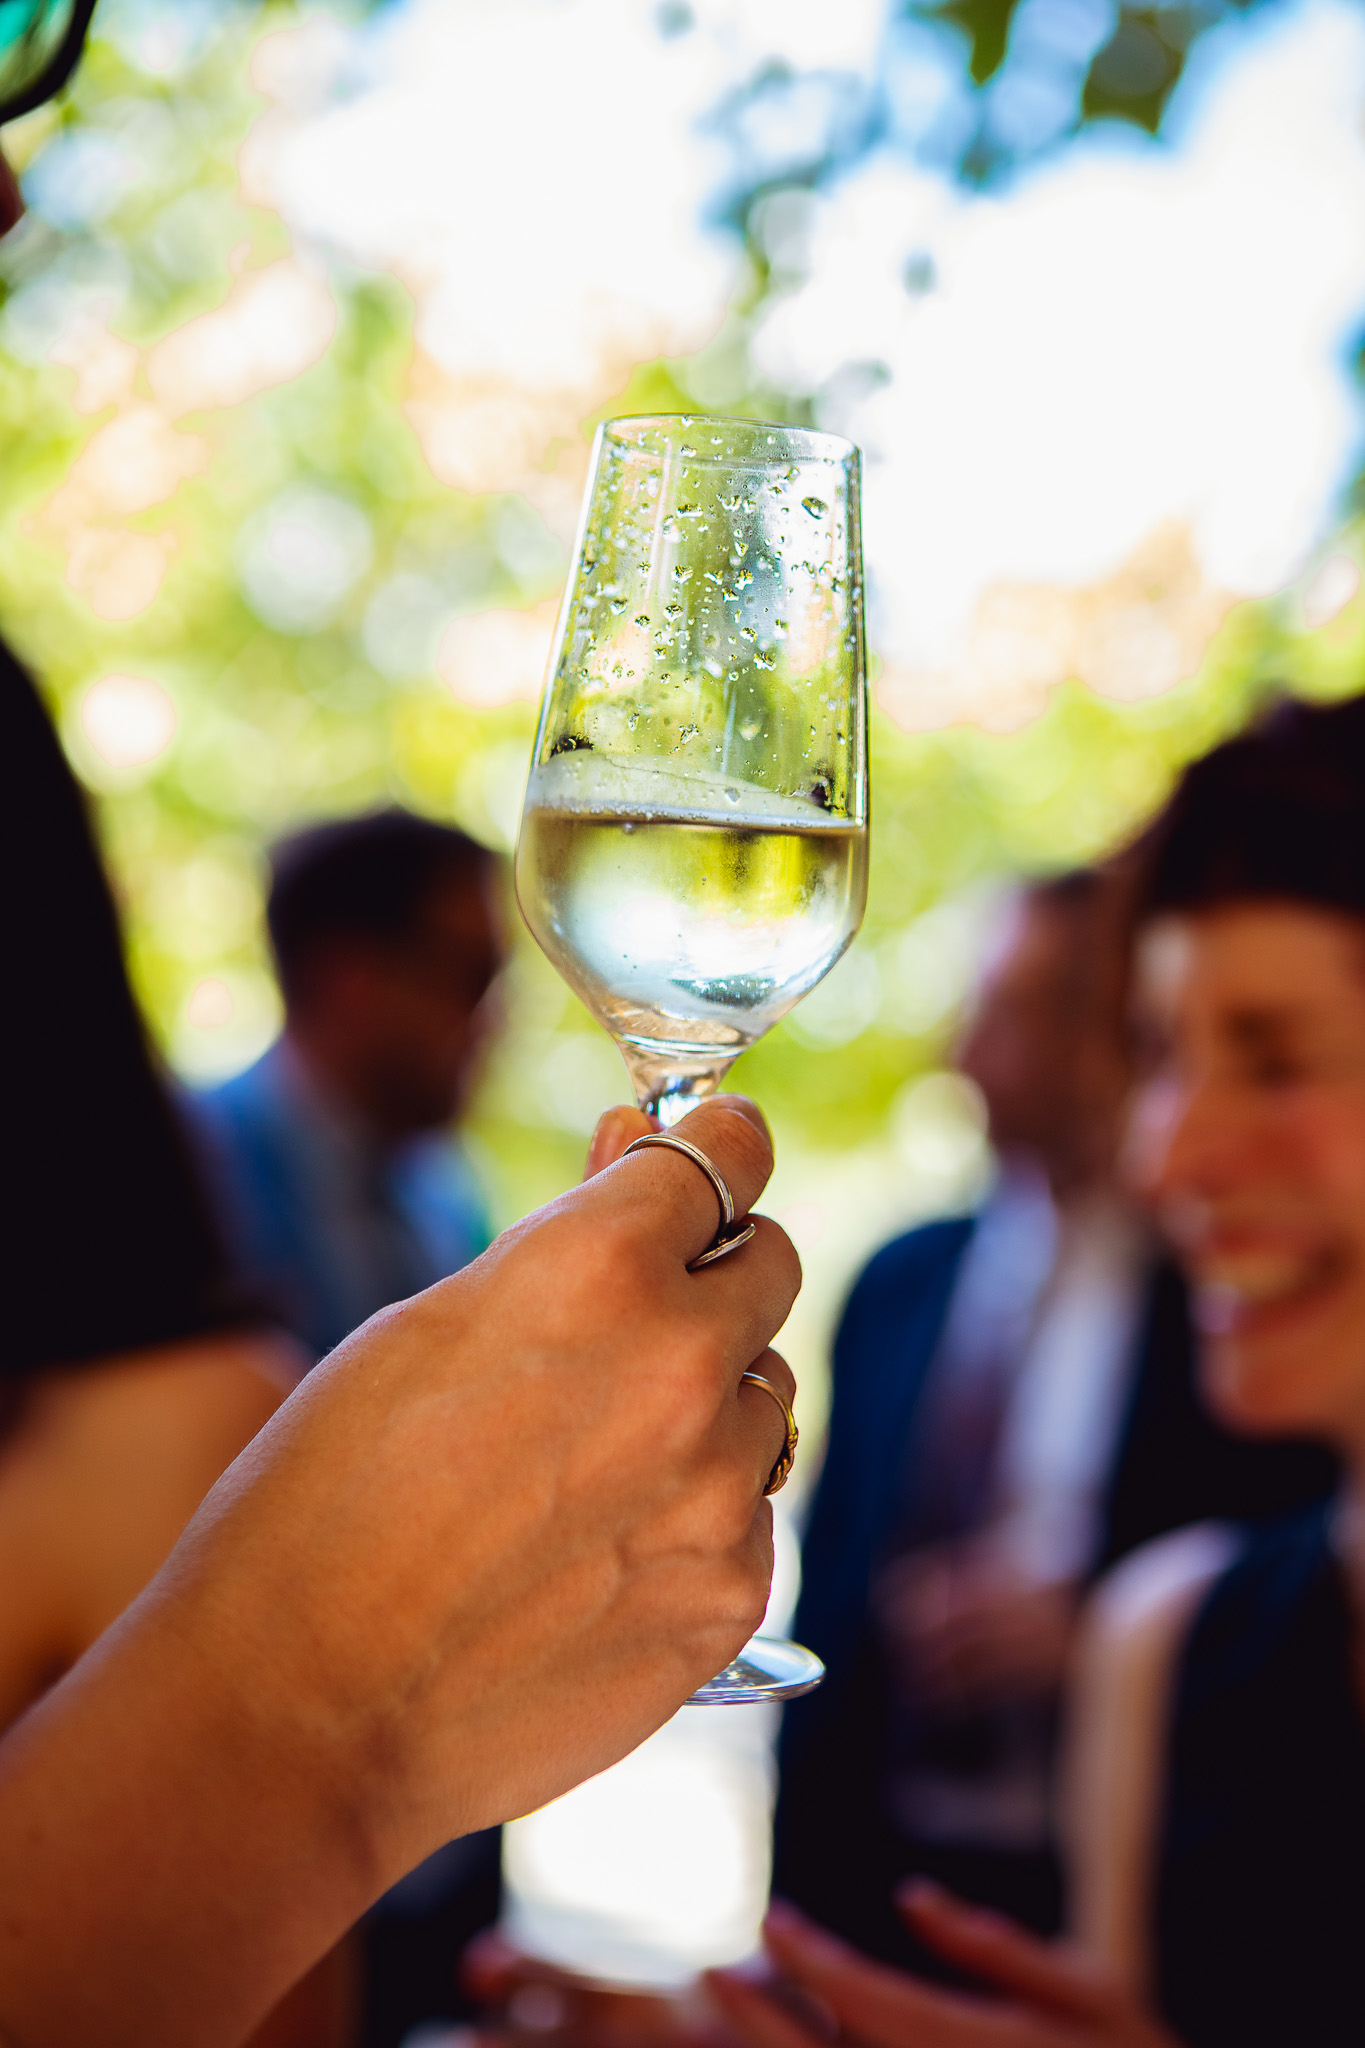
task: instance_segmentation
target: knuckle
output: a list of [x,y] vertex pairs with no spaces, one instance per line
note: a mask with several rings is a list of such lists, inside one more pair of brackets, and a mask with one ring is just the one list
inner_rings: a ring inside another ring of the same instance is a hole
[[803,1276],[800,1258],[789,1235],[774,1219],[763,1215],[755,1215],[752,1219],[755,1226],[755,1237],[748,1249],[762,1259],[775,1285],[794,1300],[802,1287]]
[[713,1575],[712,1596],[717,1617],[747,1635],[753,1634],[761,1623],[767,1606],[771,1573],[758,1554],[739,1556],[732,1551]]
[[694,1125],[695,1139],[714,1158],[738,1195],[745,1194],[746,1203],[753,1200],[771,1176],[774,1160],[771,1139],[758,1111],[741,1097],[717,1097],[699,1107],[683,1122]]

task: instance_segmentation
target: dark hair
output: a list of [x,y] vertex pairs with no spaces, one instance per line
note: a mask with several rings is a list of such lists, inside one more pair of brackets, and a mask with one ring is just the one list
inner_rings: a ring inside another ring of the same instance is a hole
[[1029,901],[1041,907],[1066,913],[1081,913],[1088,916],[1106,908],[1113,892],[1112,881],[1106,870],[1093,867],[1072,869],[1029,879],[1025,885],[1025,893]]
[[147,1042],[124,969],[117,920],[81,795],[29,678],[0,644],[0,753],[7,780],[0,812],[0,861],[5,879],[2,941],[13,993],[6,1005],[3,1166],[8,1192],[4,1241],[7,1282],[3,1315],[3,1376],[13,1378],[53,1363],[72,1363],[179,1340],[244,1320],[184,1131]]
[[312,827],[280,843],[273,852],[267,918],[280,978],[287,995],[296,987],[300,968],[317,943],[340,936],[359,936],[392,941],[411,934],[435,887],[448,880],[465,880],[472,886],[486,879],[496,860],[491,850],[462,831],[396,808]]
[[1142,842],[1138,915],[1211,905],[1238,899],[1293,899],[1365,917],[1365,698],[1327,706],[1281,701],[1246,733],[1220,746],[1188,768],[1169,804]]

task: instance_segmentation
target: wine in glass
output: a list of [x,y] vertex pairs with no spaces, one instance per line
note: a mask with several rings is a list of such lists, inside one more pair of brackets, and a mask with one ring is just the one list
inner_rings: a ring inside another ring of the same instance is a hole
[[[858,449],[834,436],[758,421],[640,415],[607,422],[598,430],[575,564],[564,600],[536,738],[516,861],[516,892],[528,925],[547,956],[621,1048],[639,1103],[668,1127],[718,1087],[734,1060],[808,992],[838,960],[856,932],[865,906],[868,808]],[[693,1697],[700,1701],[786,1697],[819,1681],[819,1661],[794,1646],[757,1638],[740,1659]]]

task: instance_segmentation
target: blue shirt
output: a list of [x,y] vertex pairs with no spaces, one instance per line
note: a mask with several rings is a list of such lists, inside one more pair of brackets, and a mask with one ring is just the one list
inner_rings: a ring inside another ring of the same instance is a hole
[[381,1149],[335,1105],[323,1098],[284,1039],[246,1071],[191,1099],[190,1109],[223,1223],[245,1279],[317,1358],[380,1308],[416,1293],[461,1268],[487,1246],[491,1233],[480,1193],[459,1146],[446,1135],[419,1138],[395,1149]]

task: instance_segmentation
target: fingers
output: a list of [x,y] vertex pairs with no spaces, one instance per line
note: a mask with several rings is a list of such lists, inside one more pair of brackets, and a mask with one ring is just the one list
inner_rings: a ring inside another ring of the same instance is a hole
[[687,1316],[694,1326],[707,1326],[718,1337],[726,1364],[727,1389],[738,1390],[740,1372],[751,1367],[782,1327],[803,1284],[799,1257],[782,1227],[768,1217],[756,1216],[754,1238],[735,1253],[692,1275],[679,1268],[678,1314]]
[[[773,1152],[766,1124],[755,1106],[742,1097],[718,1096],[701,1105],[678,1123],[673,1134],[699,1149],[710,1160],[730,1190],[736,1217],[745,1217],[772,1174]],[[720,1220],[717,1194],[703,1170],[681,1153],[662,1148],[651,1148],[632,1155],[621,1167],[642,1199],[662,1201],[664,1237],[685,1264],[711,1244]]]
[[964,1996],[925,1985],[909,1975],[872,1962],[786,1904],[774,1904],[765,1923],[764,1938],[768,1950],[785,1974],[819,1999],[836,2017],[841,2033],[852,2034],[871,2048],[1000,2048],[1016,2039],[1008,2013]]
[[586,1181],[620,1158],[629,1144],[639,1137],[657,1131],[660,1127],[657,1119],[640,1109],[619,1105],[606,1110],[599,1120],[590,1142],[583,1177]]
[[[762,1479],[765,1487],[786,1446],[787,1436],[786,1419],[776,1400],[762,1388],[741,1381],[737,1390],[739,1404],[746,1428],[754,1430]],[[770,1382],[790,1410],[794,1403],[796,1392],[795,1376],[780,1354],[769,1347],[746,1369]]]
[[1110,1987],[1096,1976],[1092,1965],[1072,1951],[1043,1941],[1000,1915],[963,1904],[935,1885],[919,1879],[897,1893],[897,1905],[914,1932],[948,1960],[1053,2012],[1093,2019],[1111,2003]]
[[706,1974],[706,1985],[720,2011],[750,2048],[813,2048],[813,2044],[829,2038],[828,2033],[802,2023],[759,1984],[737,1971],[715,1971]]

